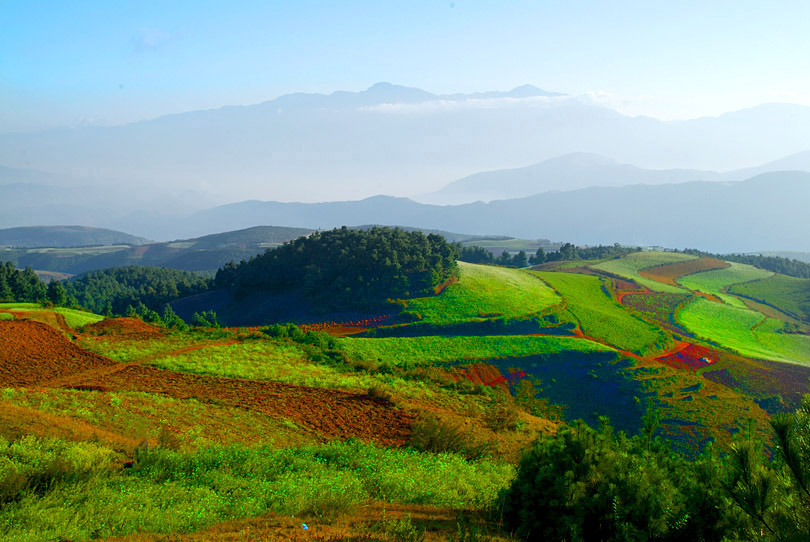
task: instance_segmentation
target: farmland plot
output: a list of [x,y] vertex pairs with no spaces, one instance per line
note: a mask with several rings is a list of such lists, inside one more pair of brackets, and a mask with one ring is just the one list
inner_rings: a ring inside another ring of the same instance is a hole
[[636,252],[618,259],[605,262],[592,266],[595,269],[604,271],[633,280],[653,291],[669,293],[683,293],[683,289],[676,286],[672,286],[642,276],[639,271],[656,266],[692,260],[697,260],[696,256],[686,254],[665,252]]
[[745,264],[731,263],[730,267],[688,275],[675,280],[681,285],[692,290],[714,295],[730,305],[739,308],[745,308],[744,303],[739,298],[725,293],[725,289],[731,285],[770,277],[774,273]]

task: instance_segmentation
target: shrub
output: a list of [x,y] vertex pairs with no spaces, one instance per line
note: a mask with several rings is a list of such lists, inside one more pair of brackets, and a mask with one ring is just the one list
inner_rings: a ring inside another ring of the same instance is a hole
[[489,454],[491,450],[491,444],[480,441],[458,423],[442,419],[437,416],[428,414],[419,418],[413,427],[410,442],[411,446],[419,450],[435,453],[457,453],[470,460],[479,459]]
[[727,526],[714,463],[707,458],[691,463],[658,447],[648,451],[646,439],[637,437],[629,439],[622,434],[616,435],[604,419],[602,427],[597,431],[580,422],[573,427],[564,427],[554,436],[541,438],[523,458],[515,481],[504,494],[503,517],[506,525],[528,540],[568,541],[597,540],[607,541],[632,540],[721,540]]

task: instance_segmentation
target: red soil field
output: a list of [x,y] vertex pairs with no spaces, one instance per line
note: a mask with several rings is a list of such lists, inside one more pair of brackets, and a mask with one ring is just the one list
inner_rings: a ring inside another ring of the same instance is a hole
[[327,439],[331,438],[346,439],[352,437],[375,442],[388,446],[400,446],[406,443],[414,417],[396,408],[387,401],[341,391],[277,383],[188,374],[129,364],[116,371],[99,371],[82,379],[81,386],[87,389],[99,389],[123,391],[138,391],[163,395],[179,399],[194,398],[203,402],[216,402],[263,413],[273,418],[285,418]]
[[101,356],[88,352],[72,343],[63,333],[43,323],[25,320],[17,321],[0,321],[0,386],[22,387],[92,369],[115,365],[112,361]]
[[[203,402],[214,402],[258,412],[277,419],[287,419],[325,439],[358,438],[388,446],[400,446],[406,443],[414,418],[383,399],[341,391],[260,381],[224,378],[175,372],[131,364],[119,364],[101,356],[88,352],[71,342],[63,333],[42,323],[30,321],[0,321],[0,387],[60,387],[99,391],[141,391],[181,399],[194,398]],[[125,332],[146,333],[153,327],[127,319],[119,319],[108,326]]]
[[730,264],[718,259],[705,257],[699,259],[658,266],[646,269],[639,272],[640,276],[673,286],[680,286],[674,281],[679,277],[700,272],[730,267]]
[[91,335],[117,335],[124,336],[128,338],[141,338],[146,339],[159,337],[163,335],[164,331],[157,327],[146,323],[136,318],[110,318],[87,326],[83,328],[85,333]]
[[677,368],[695,370],[705,367],[717,362],[719,354],[711,349],[687,343],[681,343],[681,348],[655,359],[660,362]]

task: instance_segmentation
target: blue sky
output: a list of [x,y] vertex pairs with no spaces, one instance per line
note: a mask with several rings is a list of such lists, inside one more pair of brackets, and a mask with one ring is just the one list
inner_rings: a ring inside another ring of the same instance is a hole
[[340,89],[361,90],[381,80],[441,93],[507,90],[527,82],[548,90],[586,96],[627,113],[674,119],[718,114],[766,102],[782,101],[810,105],[809,33],[810,1],[603,2],[573,1],[343,1],[235,2],[191,1],[74,1],[0,0],[0,133],[89,124],[119,124],[183,111],[262,102],[289,92],[329,92]]

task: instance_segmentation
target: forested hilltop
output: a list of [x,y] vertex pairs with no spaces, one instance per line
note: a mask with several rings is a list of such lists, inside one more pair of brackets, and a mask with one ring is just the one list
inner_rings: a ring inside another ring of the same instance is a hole
[[244,297],[257,290],[274,292],[301,289],[310,300],[327,305],[358,306],[378,303],[390,298],[426,295],[442,283],[456,276],[458,251],[441,236],[434,234],[425,235],[418,231],[407,232],[397,228],[376,227],[366,230],[343,228],[317,233],[290,241],[277,248],[238,264],[232,262],[218,271],[214,283],[215,288],[234,288],[238,297]]

